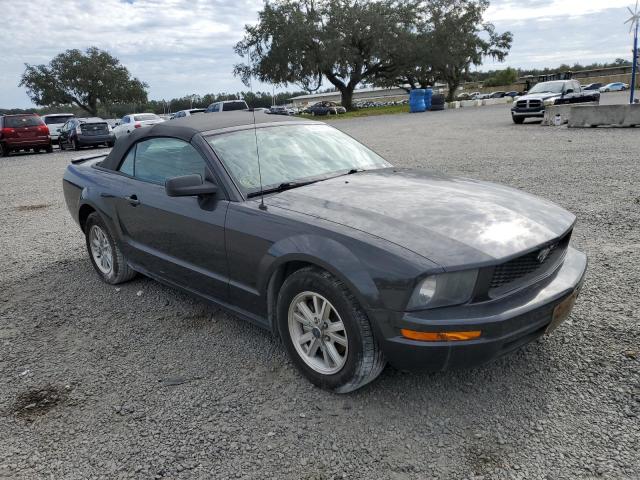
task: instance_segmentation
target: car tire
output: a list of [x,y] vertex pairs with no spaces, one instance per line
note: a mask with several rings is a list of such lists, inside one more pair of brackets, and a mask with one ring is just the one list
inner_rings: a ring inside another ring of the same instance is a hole
[[[276,312],[279,331],[291,360],[299,371],[316,386],[337,393],[347,393],[362,387],[377,378],[386,365],[386,360],[375,338],[366,314],[346,285],[328,272],[314,267],[307,267],[297,271],[287,278],[279,291]],[[311,319],[314,314],[318,315],[316,308],[328,314],[322,318],[316,317],[317,324]],[[307,354],[313,348],[313,355]]]
[[109,148],[113,148],[114,147],[114,143],[116,142],[107,142],[106,146]]
[[75,138],[71,140],[71,143],[73,150],[78,151],[80,150],[80,147],[76,139]]
[[46,153],[52,153],[53,151],[53,144],[52,146],[51,144],[46,147],[45,148]]
[[61,141],[60,140],[58,145],[60,150],[62,151],[66,150],[65,149],[63,145],[63,142]]
[[525,117],[520,117],[512,116],[512,119],[515,124],[523,124],[525,120]]
[[128,264],[125,257],[118,246],[105,223],[98,213],[94,212],[88,216],[84,228],[87,248],[90,260],[94,268],[102,280],[107,283],[112,285],[125,282],[135,277],[136,273]]
[[10,149],[5,145],[6,144],[0,143],[0,157],[8,157],[10,153]]

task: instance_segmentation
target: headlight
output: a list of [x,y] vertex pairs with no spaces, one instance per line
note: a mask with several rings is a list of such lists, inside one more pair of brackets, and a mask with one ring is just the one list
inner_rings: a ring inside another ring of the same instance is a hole
[[554,105],[556,100],[556,98],[552,98],[544,100],[544,105],[546,106],[550,105]]
[[431,308],[450,305],[455,305],[464,303],[470,299],[477,279],[478,270],[469,270],[465,271],[445,273],[428,276],[417,285],[410,299],[407,307],[408,309]]

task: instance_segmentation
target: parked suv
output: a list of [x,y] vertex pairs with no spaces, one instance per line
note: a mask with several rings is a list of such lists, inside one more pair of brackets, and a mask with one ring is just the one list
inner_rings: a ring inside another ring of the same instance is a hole
[[223,112],[241,110],[248,110],[249,108],[247,104],[244,100],[230,100],[228,101],[224,101],[212,103],[207,109],[206,111],[210,113],[213,112]]
[[41,117],[42,119],[49,129],[50,135],[51,140],[54,144],[58,142],[59,132],[60,128],[69,120],[76,117],[75,115],[70,113],[57,113],[55,114],[48,114]]
[[8,156],[11,151],[26,150],[32,149],[37,152],[43,149],[48,152],[52,152],[52,145],[49,136],[49,129],[38,115],[34,114],[0,115],[0,156]]
[[70,120],[60,129],[59,144],[60,149],[72,148],[78,150],[83,147],[103,145],[111,147],[115,144],[115,137],[110,127],[106,121],[101,118],[94,117],[92,118],[75,118]]

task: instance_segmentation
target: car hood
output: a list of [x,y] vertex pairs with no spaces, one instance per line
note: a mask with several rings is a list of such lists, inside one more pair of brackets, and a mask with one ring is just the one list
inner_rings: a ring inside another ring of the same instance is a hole
[[338,177],[268,196],[264,201],[269,205],[302,213],[366,232],[394,243],[425,257],[446,269],[487,264],[513,257],[560,237],[570,229],[575,221],[575,216],[551,202],[511,188],[464,178],[449,177],[424,171],[392,168],[364,172]]
[[544,100],[556,97],[560,97],[562,95],[558,93],[550,93],[546,92],[548,93],[539,93],[529,94],[521,96],[518,97],[518,100],[539,100],[544,101]]

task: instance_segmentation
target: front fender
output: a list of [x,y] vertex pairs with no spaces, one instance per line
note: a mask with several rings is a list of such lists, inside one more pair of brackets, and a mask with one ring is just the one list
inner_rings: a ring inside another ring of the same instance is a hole
[[283,239],[274,243],[260,262],[258,275],[259,281],[258,288],[261,295],[266,296],[269,281],[278,268],[289,262],[300,261],[316,265],[326,270],[346,284],[364,308],[382,308],[382,301],[379,290],[362,262],[346,246],[335,240],[330,238],[307,234],[303,234]]

